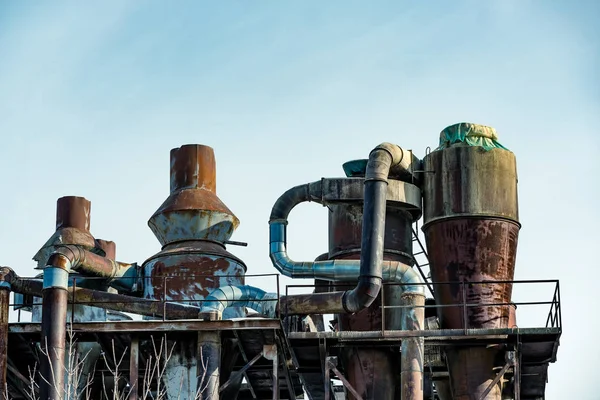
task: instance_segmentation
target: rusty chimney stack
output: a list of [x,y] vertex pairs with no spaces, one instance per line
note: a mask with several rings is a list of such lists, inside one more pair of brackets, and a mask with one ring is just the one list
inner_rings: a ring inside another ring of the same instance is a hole
[[[225,243],[231,236],[239,223],[238,219],[216,195],[216,164],[213,148],[202,145],[185,145],[170,151],[170,195],[149,220],[148,224],[162,246],[162,250],[144,262],[143,266],[145,299],[179,301],[191,306],[201,306],[203,299],[215,288],[228,285],[243,285],[246,268],[244,263],[226,250]],[[195,398],[198,381],[197,377],[206,374],[201,369],[205,362],[197,362],[198,342],[194,341],[178,341],[166,368],[164,379],[169,397]],[[210,364],[220,360],[220,335],[211,333],[211,337],[199,337],[200,342],[219,343],[211,348],[214,352],[209,357],[213,359]],[[218,398],[218,371],[206,372],[210,377],[207,390],[207,398]],[[230,307],[223,314],[223,318],[245,317],[244,308]]]
[[195,240],[209,240],[223,243],[229,239],[239,224],[239,220],[216,195],[216,164],[213,148],[202,145],[185,145],[171,150],[170,195],[149,220],[149,226],[159,241],[163,246],[177,242]]

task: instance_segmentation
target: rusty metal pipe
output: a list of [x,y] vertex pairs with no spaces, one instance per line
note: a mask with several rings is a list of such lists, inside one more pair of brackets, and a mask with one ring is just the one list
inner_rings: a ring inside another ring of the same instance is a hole
[[[109,310],[131,313],[147,316],[158,317],[169,319],[197,319],[200,309],[196,307],[187,305],[169,302],[165,303],[159,301],[143,299],[136,297],[94,290],[78,287],[68,287],[66,290],[68,303],[86,304]],[[29,295],[36,297],[42,297],[43,289],[43,285],[41,281],[34,279],[20,278],[11,270],[12,277],[11,282],[13,292]]]
[[93,253],[80,246],[74,245],[60,245],[54,251],[50,258],[60,255],[66,257],[69,261],[69,268],[88,276],[106,278],[111,286],[119,290],[131,291],[135,285],[137,275],[136,264],[129,264],[116,261]]
[[[336,264],[342,270],[345,266],[359,268],[358,284],[354,289],[344,292],[341,298],[343,310],[348,313],[355,313],[369,306],[375,299],[379,293],[382,282],[383,242],[387,189],[387,178],[392,167],[403,169],[412,168],[412,154],[409,158],[400,147],[387,143],[383,143],[375,148],[369,155],[364,183],[364,210],[362,231],[361,256],[360,261],[345,260]],[[284,193],[277,201],[273,207],[270,218],[270,257],[275,267],[287,276],[289,270],[313,270],[326,266],[317,262],[292,262],[287,255],[285,234],[288,215],[295,205],[307,201],[319,201],[322,196],[322,188],[320,182],[315,182],[295,187]],[[314,278],[322,278],[315,274]],[[330,293],[332,297],[339,295]]]
[[40,385],[41,400],[59,400],[63,399],[64,383],[64,371],[66,331],[68,295],[68,269],[70,262],[67,257],[61,254],[53,254],[49,259],[45,268],[41,294],[42,302],[41,345],[43,355],[41,361],[40,371],[42,378]]

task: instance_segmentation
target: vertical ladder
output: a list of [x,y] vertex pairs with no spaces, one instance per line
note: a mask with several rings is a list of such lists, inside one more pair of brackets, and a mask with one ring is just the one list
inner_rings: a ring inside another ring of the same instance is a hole
[[413,256],[414,261],[417,268],[420,274],[427,286],[432,297],[434,297],[434,293],[433,288],[431,282],[431,276],[430,272],[426,275],[423,269],[430,266],[427,252],[423,243],[419,237],[418,224],[418,220],[412,228]]

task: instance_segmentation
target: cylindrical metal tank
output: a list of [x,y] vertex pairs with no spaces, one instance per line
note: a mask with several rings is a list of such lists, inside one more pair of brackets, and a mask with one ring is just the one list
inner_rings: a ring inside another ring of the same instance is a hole
[[[143,266],[144,282],[144,297],[148,299],[174,301],[186,304],[200,306],[203,299],[215,288],[227,285],[243,285],[246,266],[242,261],[227,251],[224,244],[231,236],[239,221],[235,216],[216,195],[216,166],[214,153],[211,147],[200,145],[186,145],[171,150],[170,195],[149,220],[148,224],[163,247],[161,251],[144,262]],[[194,398],[196,394],[197,376],[197,341],[180,341],[175,342],[175,348],[169,361],[163,378],[167,391],[168,398]],[[224,311],[223,318],[244,317],[244,309],[231,307]],[[169,341],[169,349],[174,344]]]
[[[506,328],[514,316],[510,305],[488,306],[484,304],[510,303],[513,284],[504,282],[479,284],[483,281],[513,281],[519,226],[518,219],[516,156],[497,142],[497,136],[493,128],[467,123],[461,123],[447,128],[441,133],[440,146],[424,158],[424,231],[428,250],[432,279],[435,285],[435,300],[439,305],[482,304],[478,306],[439,307],[438,312],[442,328]],[[465,349],[448,349],[447,354],[454,400],[476,399],[484,391],[496,374],[494,368],[502,364],[503,359],[495,350],[476,347]],[[499,387],[493,390],[487,398],[500,399]]]
[[[394,400],[400,397],[400,354],[385,348],[345,347],[340,354],[346,377],[363,399]],[[360,259],[363,215],[363,202],[329,204],[329,259]],[[400,261],[407,264],[412,264],[412,233],[411,226],[414,217],[407,211],[387,206],[386,213],[383,260]],[[367,331],[380,330],[382,326],[381,294],[371,306],[353,315],[347,314],[337,315],[337,330],[342,331]],[[385,324],[387,329],[401,329],[402,308],[386,309]],[[385,305],[400,305],[400,296],[402,291],[400,286],[386,286],[382,288]],[[336,282],[336,287],[332,290],[346,290],[355,286],[357,282]],[[344,165],[344,169],[348,171],[359,162],[350,162]],[[363,176],[360,171],[346,174],[353,177]],[[348,392],[348,398],[353,399],[352,395]]]

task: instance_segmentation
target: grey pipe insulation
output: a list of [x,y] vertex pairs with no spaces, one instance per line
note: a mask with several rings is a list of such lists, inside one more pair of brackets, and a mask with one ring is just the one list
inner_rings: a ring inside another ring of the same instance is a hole
[[246,285],[238,286],[233,286],[223,286],[215,289],[204,299],[201,312],[209,312],[216,311],[221,320],[221,315],[225,308],[232,307],[247,307],[254,310],[259,313],[271,318],[275,318],[276,314],[278,299],[277,293],[268,293],[258,288]]

